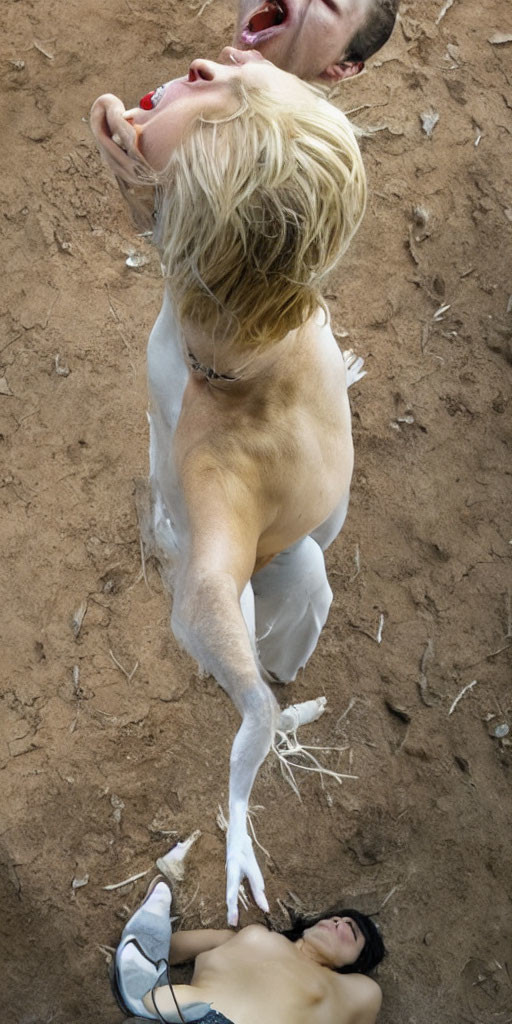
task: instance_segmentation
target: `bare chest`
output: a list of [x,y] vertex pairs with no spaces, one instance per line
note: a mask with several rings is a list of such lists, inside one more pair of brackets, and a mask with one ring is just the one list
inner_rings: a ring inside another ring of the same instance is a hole
[[197,958],[194,980],[236,1024],[261,1024],[261,1020],[270,1020],[275,1024],[351,1024],[354,1016],[350,998],[345,998],[345,994],[338,984],[340,979],[327,969],[301,961],[287,939],[256,927],[243,930],[234,941]]

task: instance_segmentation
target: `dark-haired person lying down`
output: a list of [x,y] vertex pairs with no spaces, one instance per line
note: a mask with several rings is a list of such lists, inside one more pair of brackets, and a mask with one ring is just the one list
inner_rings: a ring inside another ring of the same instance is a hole
[[[152,884],[145,900],[125,926],[116,954],[114,977],[114,990],[123,1011],[141,1018],[170,1023],[201,1021],[205,1024],[374,1024],[381,1004],[381,990],[369,974],[383,958],[385,951],[381,937],[371,918],[352,909],[331,910],[313,918],[295,918],[291,929],[280,933],[259,925],[250,925],[237,932],[211,929],[177,932],[172,937],[170,920],[171,892],[166,882],[158,877]],[[191,985],[170,985],[169,966],[194,960],[195,964]]]

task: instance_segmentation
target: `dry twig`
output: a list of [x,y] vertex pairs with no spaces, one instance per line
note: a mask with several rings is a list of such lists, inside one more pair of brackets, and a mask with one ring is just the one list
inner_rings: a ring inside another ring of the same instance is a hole
[[420,671],[418,683],[421,698],[424,704],[428,707],[432,707],[434,703],[429,696],[429,688],[428,679],[426,673],[426,667],[428,662],[432,657],[434,653],[434,647],[433,642],[430,638],[427,642],[426,646],[420,661]]
[[434,24],[438,25],[444,17],[449,9],[452,7],[454,0],[446,0],[442,7]]
[[379,913],[385,907],[388,902],[398,889],[399,888],[398,884],[392,887],[392,888],[383,901],[379,908]]
[[355,569],[355,573],[350,577],[349,582],[353,582],[361,572],[360,551],[359,544],[356,544],[354,559]]
[[88,599],[85,598],[77,609],[73,614],[72,625],[75,641],[78,637],[87,611],[88,603]]
[[477,680],[475,679],[470,683],[465,686],[460,692],[453,702],[448,713],[448,717],[453,713],[457,705],[463,696],[477,684]]
[[126,879],[122,881],[117,883],[109,884],[103,887],[103,890],[107,891],[111,891],[116,890],[129,884],[147,875],[150,869],[146,869],[148,870],[141,872]]
[[336,729],[340,722],[344,720],[352,709],[358,699],[356,697],[352,697],[350,700],[348,705],[344,712],[338,717],[336,724]]
[[126,678],[128,682],[131,682],[139,666],[139,662],[138,659],[130,673],[125,669],[115,656],[110,648],[109,653],[113,662],[119,669]]
[[376,642],[380,645],[382,641],[382,635],[385,618],[384,614],[382,612],[379,618],[379,624],[377,633],[376,638]]
[[251,812],[249,808],[247,817],[249,825],[253,838],[253,839],[257,846],[263,853],[268,860],[272,859],[268,851],[259,841],[256,834],[252,820],[251,816]]

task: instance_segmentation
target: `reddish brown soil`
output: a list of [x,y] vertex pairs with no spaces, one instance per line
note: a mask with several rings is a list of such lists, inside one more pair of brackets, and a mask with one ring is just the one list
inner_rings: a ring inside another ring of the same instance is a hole
[[[313,910],[340,898],[379,914],[391,954],[379,974],[384,991],[383,1024],[503,1024],[512,1019],[510,738],[494,739],[493,727],[512,721],[508,668],[511,642],[509,480],[511,341],[511,45],[487,42],[496,31],[510,31],[509,0],[453,4],[436,26],[442,0],[403,4],[403,24],[367,74],[340,87],[339,102],[370,132],[364,146],[372,193],[365,224],[330,289],[334,324],[366,362],[368,375],[353,393],[356,468],[349,522],[328,557],[336,602],[308,671],[281,698],[282,704],[326,693],[330,712],[308,731],[306,742],[350,747],[329,763],[358,777],[341,785],[302,775],[300,804],[269,757],[254,792],[257,836],[273,857],[265,871],[272,908],[292,890]],[[109,88],[131,102],[199,54],[214,55],[231,36],[233,13],[229,2],[138,0],[4,0],[0,13],[3,110],[0,204],[2,247],[0,406],[4,682],[0,731],[2,884],[0,1016],[4,1024],[113,1024],[120,1019],[108,986],[103,946],[115,946],[123,919],[139,898],[146,881],[112,892],[103,887],[148,868],[173,840],[162,832],[203,830],[175,899],[187,925],[224,923],[223,837],[214,822],[218,803],[226,804],[228,756],[237,716],[223,693],[177,650],[169,630],[167,604],[154,568],[142,580],[133,480],[146,472],[145,341],[159,305],[161,284],[155,259],[137,271],[124,265],[129,249],[142,250],[88,133],[90,101]],[[430,139],[421,128],[421,113],[440,114]],[[72,617],[83,601],[88,605],[78,637],[73,636]],[[129,672],[139,663],[130,683],[108,652]],[[453,699],[475,679],[451,715]],[[382,643],[375,640],[383,614]]]

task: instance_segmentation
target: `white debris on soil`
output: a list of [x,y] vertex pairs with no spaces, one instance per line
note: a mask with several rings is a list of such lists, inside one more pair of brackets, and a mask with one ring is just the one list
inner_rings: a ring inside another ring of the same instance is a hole
[[435,111],[420,113],[420,118],[423,130],[429,138],[432,136],[433,131],[439,120],[440,114]]
[[488,42],[492,45],[502,45],[507,44],[512,42],[512,33],[504,33],[498,31],[488,38]]
[[185,841],[177,843],[167,854],[162,857],[157,859],[156,866],[167,879],[172,882],[181,881],[184,876],[184,861],[190,849],[200,836],[202,832],[197,828]]

